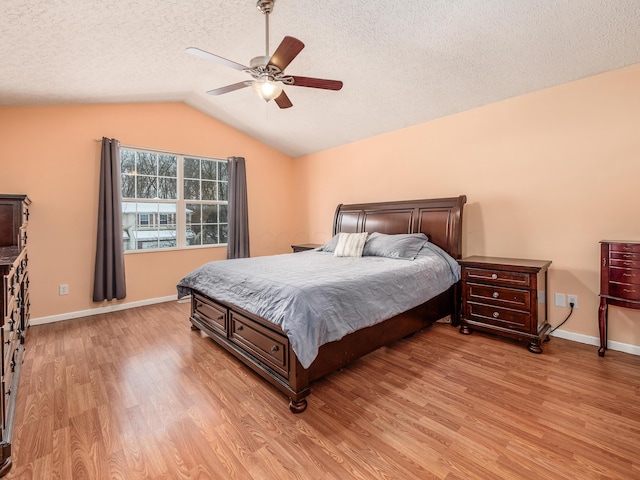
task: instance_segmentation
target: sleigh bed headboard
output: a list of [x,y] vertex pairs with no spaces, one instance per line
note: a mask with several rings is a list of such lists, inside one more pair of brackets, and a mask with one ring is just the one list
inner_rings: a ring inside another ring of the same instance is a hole
[[352,233],[361,232],[378,232],[388,234],[413,233],[423,233],[427,235],[430,241],[447,251],[453,258],[457,259],[461,258],[462,230],[462,212],[466,199],[465,194],[457,197],[406,201],[354,204],[347,205],[339,204],[334,215],[333,234],[340,232]]

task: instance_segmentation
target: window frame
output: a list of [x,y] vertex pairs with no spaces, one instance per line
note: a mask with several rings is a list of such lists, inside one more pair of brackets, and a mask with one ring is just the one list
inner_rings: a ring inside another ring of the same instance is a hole
[[[148,253],[168,251],[187,250],[210,248],[227,247],[227,242],[221,243],[210,243],[195,245],[189,245],[187,239],[187,214],[186,209],[188,203],[196,203],[204,205],[215,205],[220,213],[219,205],[226,205],[228,214],[228,170],[226,180],[215,180],[216,183],[226,183],[227,200],[184,199],[184,184],[185,180],[184,163],[185,158],[204,160],[227,164],[226,159],[147,148],[121,144],[120,150],[138,151],[160,155],[168,155],[175,156],[177,160],[176,171],[176,199],[157,198],[142,198],[124,197],[121,187],[121,212],[125,203],[168,204],[175,204],[176,208],[175,213],[136,213],[134,225],[136,230],[142,228],[151,229],[168,225],[175,225],[175,246],[147,248],[137,248],[139,239],[135,239],[136,249],[124,249],[124,254]],[[141,226],[139,216],[147,215],[149,224]],[[227,240],[228,238],[228,216],[227,222],[212,224],[218,226],[218,235],[220,235],[221,225],[227,225]],[[127,175],[122,169],[122,154],[120,154],[120,176]],[[167,224],[160,223],[160,215],[166,216]],[[163,240],[159,238],[158,245],[162,244]],[[169,223],[173,218],[176,223]],[[125,223],[123,217],[123,233]],[[123,235],[123,245],[126,240]]]

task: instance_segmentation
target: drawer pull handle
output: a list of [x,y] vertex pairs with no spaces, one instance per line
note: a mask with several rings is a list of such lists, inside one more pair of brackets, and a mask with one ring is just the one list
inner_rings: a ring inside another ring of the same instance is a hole
[[629,289],[624,289],[622,290],[626,293],[634,293],[635,295],[636,291],[635,290]]
[[492,280],[493,279],[497,279],[498,277],[498,275],[494,273],[494,274],[491,275]]
[[495,311],[493,314],[493,316],[494,318],[498,318],[499,316],[499,312]]
[[224,319],[224,315],[220,315],[217,319],[218,322],[222,322]]
[[602,265],[603,267],[606,266],[607,259],[604,256],[602,259]]
[[631,277],[635,276],[633,274],[623,273],[623,276],[626,277]]
[[493,298],[497,298],[499,297],[499,293],[497,292],[493,292]]
[[239,326],[235,329],[238,331],[242,331],[243,329],[243,325],[237,325]]
[[275,353],[275,352],[279,351],[279,347],[277,345],[273,345],[271,349],[271,352]]

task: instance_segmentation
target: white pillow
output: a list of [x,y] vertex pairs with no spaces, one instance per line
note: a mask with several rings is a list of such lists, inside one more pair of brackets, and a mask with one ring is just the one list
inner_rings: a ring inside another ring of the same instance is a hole
[[348,233],[340,232],[338,241],[333,255],[340,257],[361,257],[368,234],[367,232],[357,233]]

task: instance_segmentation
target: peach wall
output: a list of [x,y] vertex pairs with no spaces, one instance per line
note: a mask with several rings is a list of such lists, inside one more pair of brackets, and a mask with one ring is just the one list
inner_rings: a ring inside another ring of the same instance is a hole
[[[578,295],[579,306],[562,330],[597,337],[597,316],[599,285],[599,241],[603,239],[640,239],[640,203],[636,196],[640,163],[640,64],[630,67],[530,94],[297,159],[295,168],[302,212],[301,222],[306,219],[307,241],[322,243],[330,237],[332,216],[338,203],[428,198],[466,194],[469,200],[464,213],[464,255],[472,254],[553,260],[549,278],[549,297],[553,305],[553,292]],[[611,307],[609,319],[609,340],[640,346],[640,312]],[[553,306],[549,310],[552,325],[558,325],[570,310]]]
[[[236,155],[246,157],[250,221],[251,251],[253,256],[288,252],[293,229],[291,217],[293,170],[290,158],[182,103],[24,107],[0,107],[0,193],[27,193],[32,200],[29,235],[32,318],[81,311],[106,305],[91,301],[99,174],[100,143],[95,141],[103,136],[117,138],[124,144],[220,158]],[[226,258],[226,247],[216,247],[184,251],[127,254],[125,260],[127,283],[127,298],[117,304],[175,295],[175,283],[187,272],[207,261]],[[70,295],[58,296],[58,284],[69,284]]]

